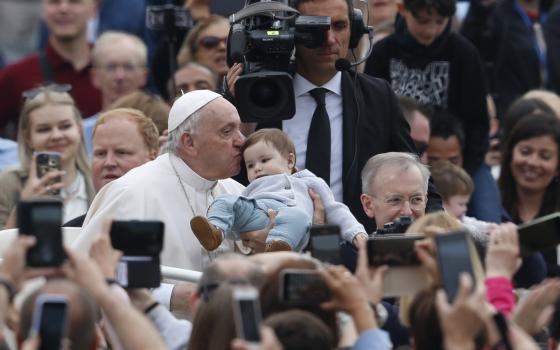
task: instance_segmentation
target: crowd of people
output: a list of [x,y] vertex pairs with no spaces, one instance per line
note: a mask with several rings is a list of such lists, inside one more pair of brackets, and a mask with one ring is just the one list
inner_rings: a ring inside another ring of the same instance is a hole
[[[316,46],[296,41],[289,65],[295,109],[292,119],[248,122],[239,99],[249,96],[239,83],[248,70],[247,62],[228,55],[228,36],[239,31],[226,16],[260,1],[157,0],[34,0],[0,7],[0,55],[0,240],[10,239],[21,224],[17,203],[53,199],[63,204],[61,226],[74,228],[75,235],[65,237],[65,260],[60,266],[29,267],[29,251],[42,239],[22,232],[0,251],[0,349],[42,349],[36,308],[48,297],[66,301],[69,318],[62,333],[64,349],[236,349],[330,349],[560,349],[560,257],[553,237],[544,249],[526,251],[518,226],[560,211],[560,2],[551,0],[470,0],[467,12],[457,17],[457,0],[301,0],[279,1],[295,9],[300,16],[328,16],[330,25]],[[164,238],[158,264],[187,271],[191,277],[183,282],[166,276],[157,288],[130,288],[122,282],[123,252],[113,247],[110,234],[112,221],[162,221]],[[389,261],[377,266],[367,247],[383,237],[413,241],[413,267]],[[193,24],[165,31],[154,29],[155,6],[167,3],[187,11]],[[336,263],[319,260],[310,232],[319,227],[339,228]],[[445,259],[440,242],[461,232],[465,245],[457,255],[467,254],[469,268],[452,276],[455,291],[451,292],[446,268],[458,263],[452,256]],[[259,334],[244,334],[237,297],[248,290],[257,294]],[[319,290],[305,290],[296,301],[288,300],[287,275],[295,273],[318,279]],[[51,155],[56,166],[43,172],[43,155]],[[23,26],[34,30],[20,35],[11,29]]]

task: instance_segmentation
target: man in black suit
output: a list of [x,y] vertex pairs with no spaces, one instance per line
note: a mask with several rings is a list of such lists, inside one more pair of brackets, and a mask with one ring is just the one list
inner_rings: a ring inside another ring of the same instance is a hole
[[[283,129],[293,140],[296,146],[297,169],[309,169],[329,183],[336,199],[345,203],[356,217],[366,228],[369,233],[375,230],[375,223],[364,214],[360,201],[361,189],[360,171],[370,157],[376,154],[391,151],[416,153],[415,147],[410,135],[409,126],[402,114],[395,95],[387,82],[349,70],[338,71],[335,67],[336,60],[347,57],[351,39],[350,18],[352,11],[347,0],[299,0],[294,7],[303,15],[329,16],[331,20],[331,27],[323,44],[318,48],[310,49],[300,45],[296,49],[296,73],[293,80],[296,105],[296,114],[292,119],[277,123],[260,123],[257,128],[276,127]],[[441,209],[441,200],[430,185],[427,211]],[[319,106],[323,103],[328,117],[327,126],[315,123],[315,117]],[[242,69],[241,64],[235,64],[228,74],[228,83],[231,89]],[[319,129],[326,129],[328,133],[319,136],[319,139],[328,143],[318,144],[311,141],[316,135],[311,136]],[[318,88],[324,88],[321,98],[325,100],[318,100],[313,91]],[[326,160],[327,166],[315,164],[317,160]]]

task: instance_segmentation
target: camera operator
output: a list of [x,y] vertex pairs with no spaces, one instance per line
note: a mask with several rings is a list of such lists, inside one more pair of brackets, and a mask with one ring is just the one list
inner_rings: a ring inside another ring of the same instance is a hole
[[362,171],[362,189],[361,202],[365,213],[369,218],[374,219],[377,226],[377,232],[386,231],[385,233],[404,233],[407,227],[403,227],[405,219],[414,220],[424,215],[426,210],[428,183],[430,175],[429,170],[416,155],[400,152],[390,152],[374,156],[367,162]]
[[[345,60],[353,38],[359,40],[367,28],[356,28],[356,33],[351,32],[352,20],[356,15],[348,0],[295,0],[295,7],[301,16],[330,16],[330,27],[322,43],[316,49],[297,44],[295,54],[295,74],[293,78],[293,89],[295,97],[295,116],[289,120],[259,123],[256,128],[271,127],[281,128],[294,140],[296,147],[297,168],[310,170],[330,184],[336,200],[348,205],[355,217],[371,232],[373,228],[372,221],[366,217],[360,206],[361,182],[359,172],[370,157],[376,154],[390,151],[417,152],[410,137],[410,129],[400,110],[397,100],[389,85],[385,81],[351,71],[352,64]],[[243,70],[243,64],[235,63],[227,74],[227,85],[231,93],[235,93],[234,86]],[[429,209],[441,209],[441,201],[435,191],[430,191]]]

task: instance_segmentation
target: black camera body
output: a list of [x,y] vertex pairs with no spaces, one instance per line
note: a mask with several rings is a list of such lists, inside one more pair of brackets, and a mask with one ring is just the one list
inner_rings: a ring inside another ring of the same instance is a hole
[[292,59],[296,44],[311,48],[317,48],[324,42],[331,23],[330,17],[324,16],[300,16],[297,10],[279,1],[260,1],[249,4],[240,11],[230,17],[231,26],[227,46],[228,50],[227,59],[230,66],[236,63],[243,63],[244,67],[243,73],[238,79],[235,85],[237,108],[243,122],[267,122],[291,119],[295,113],[295,100],[292,85]]
[[386,223],[382,229],[379,229],[375,232],[378,234],[401,234],[406,232],[412,221],[413,220],[409,217],[405,216],[401,216],[394,221],[392,222]]

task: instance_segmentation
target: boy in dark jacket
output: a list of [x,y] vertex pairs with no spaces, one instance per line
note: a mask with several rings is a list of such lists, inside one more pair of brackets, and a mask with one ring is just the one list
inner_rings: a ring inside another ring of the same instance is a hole
[[482,64],[476,49],[465,39],[450,30],[450,20],[455,12],[455,0],[405,0],[399,6],[399,16],[395,25],[395,33],[382,40],[375,45],[366,65],[365,73],[385,79],[390,82],[396,94],[413,98],[420,103],[430,105],[437,109],[444,109],[457,116],[461,121],[465,130],[464,166],[471,175],[479,170],[488,146],[489,119],[486,101],[486,89]]

